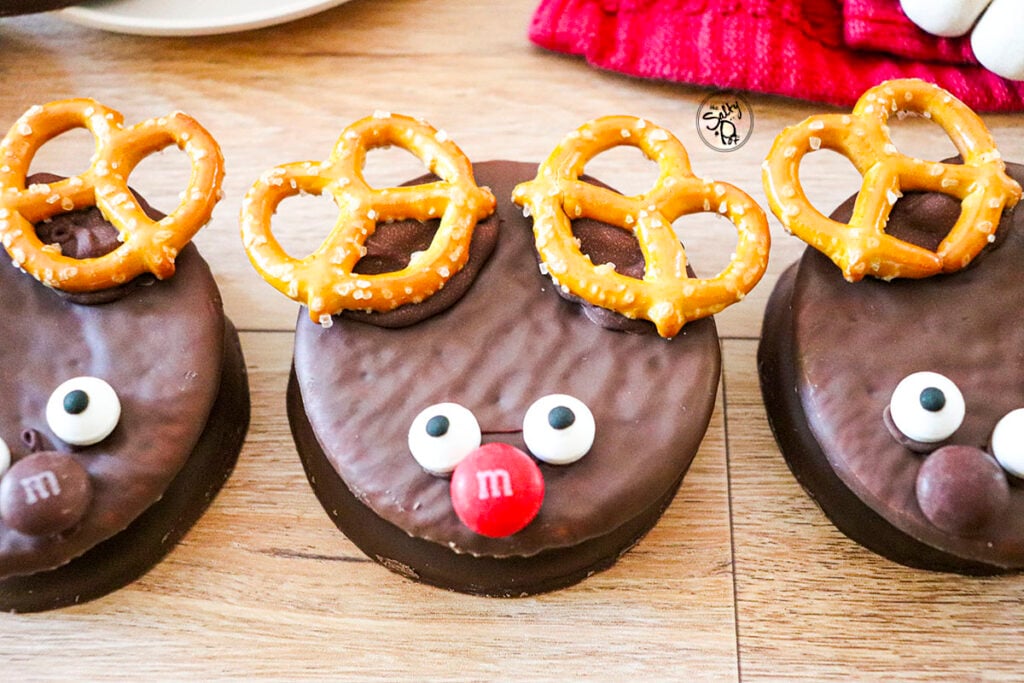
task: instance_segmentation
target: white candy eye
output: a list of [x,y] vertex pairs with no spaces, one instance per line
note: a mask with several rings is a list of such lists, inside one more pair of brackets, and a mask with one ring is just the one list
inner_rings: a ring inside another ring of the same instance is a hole
[[550,464],[561,465],[572,463],[583,457],[591,449],[595,435],[595,420],[589,408],[580,400],[566,394],[552,394],[540,398],[531,405],[524,416],[523,435],[527,447],[535,457]]
[[1000,419],[993,432],[991,439],[991,447],[992,453],[1004,470],[1017,477],[1024,478],[1024,408],[1013,410]]
[[11,462],[11,453],[5,441],[0,437],[0,477],[10,468]]
[[932,372],[916,372],[904,378],[896,387],[890,400],[890,416],[895,426],[907,438],[924,443],[936,443],[948,438],[960,427],[965,415],[965,405],[963,397],[957,386],[945,376]]
[[120,418],[121,406],[115,390],[105,381],[95,377],[83,376],[68,380],[56,388],[46,404],[46,419],[50,428],[59,439],[70,445],[85,446],[97,443],[107,437],[115,428]]
[[473,413],[466,408],[456,403],[441,403],[432,405],[419,413],[414,419],[410,427],[408,438],[409,448],[413,456],[424,469],[434,474],[443,475],[451,473],[466,456],[480,446],[482,437],[480,427]]

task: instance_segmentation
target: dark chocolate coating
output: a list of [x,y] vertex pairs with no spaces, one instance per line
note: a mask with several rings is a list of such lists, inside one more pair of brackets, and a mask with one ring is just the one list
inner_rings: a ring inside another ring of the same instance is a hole
[[[351,310],[341,313],[346,318],[389,328],[403,327],[415,324],[442,311],[455,304],[469,288],[493,250],[498,238],[499,222],[495,214],[476,225],[470,247],[470,256],[464,267],[452,276],[440,290],[423,302],[406,304],[387,312],[378,312]],[[352,271],[357,273],[376,274],[401,270],[406,267],[413,252],[427,250],[441,220],[435,220],[424,224],[408,221],[378,224],[373,236],[366,242],[367,252]],[[429,182],[433,176],[413,182]]]
[[[718,339],[712,319],[691,322],[675,339],[607,330],[589,321],[579,305],[560,297],[537,266],[531,223],[509,199],[514,185],[535,176],[536,165],[511,162],[488,162],[474,166],[478,182],[494,190],[502,223],[497,248],[461,301],[445,311],[411,327],[389,330],[337,318],[329,330],[311,323],[305,310],[299,313],[294,363],[295,383],[289,404],[295,438],[314,489],[336,524],[370,556],[400,572],[437,585],[486,595],[521,595],[568,585],[611,563],[653,525],[672,498],[703,437],[713,408],[720,369]],[[594,414],[598,430],[593,449],[582,460],[567,466],[540,465],[547,490],[539,516],[520,533],[497,539],[476,535],[459,521],[450,504],[448,479],[427,474],[409,454],[406,434],[418,411],[440,401],[457,401],[474,412],[488,441],[503,441],[524,450],[521,422],[531,402],[549,393],[567,393],[584,401]]]
[[[942,490],[925,486],[927,515],[918,499],[918,479],[925,461],[941,451],[919,452],[891,434],[884,417],[894,385],[911,372],[930,370],[946,375],[957,384],[966,399],[966,418],[946,447],[968,447],[984,459],[991,433],[1001,416],[1024,404],[1024,281],[1018,271],[1024,252],[1024,213],[1007,211],[999,228],[998,239],[961,272],[919,280],[846,282],[829,259],[810,249],[780,280],[766,310],[758,357],[762,388],[769,419],[786,461],[799,481],[841,531],[873,551],[909,566],[974,574],[993,573],[1024,568],[1024,490],[1007,476],[1008,494],[1006,502],[978,501],[978,515],[962,509],[938,527],[928,515],[944,514],[965,504],[959,484]],[[959,204],[942,195],[912,194],[898,201],[886,230],[909,239],[923,228],[940,238],[959,214]],[[964,487],[982,487],[982,474],[957,471]],[[853,199],[835,212],[836,220],[847,220]],[[1021,166],[1010,165],[1009,171],[1019,182],[1024,176]]]
[[[94,206],[60,214],[52,220],[44,221],[35,225],[36,234],[44,244],[58,244],[62,255],[77,259],[98,258],[116,249],[121,243],[117,228],[107,221],[98,208]],[[79,292],[52,291],[71,302],[82,304],[99,304],[114,301],[124,296],[137,287],[151,284],[155,279],[150,273],[144,273],[121,285],[95,291]],[[26,177],[26,187],[38,183],[50,183],[62,180],[62,176],[46,173],[36,173]],[[151,220],[158,221],[166,215],[152,207],[135,191],[131,190],[142,209]]]
[[[139,278],[136,286],[120,291],[116,300],[89,306],[66,299],[8,263],[0,264],[0,303],[4,341],[0,358],[6,370],[0,377],[0,435],[11,449],[16,464],[36,450],[52,450],[71,455],[86,472],[92,485],[92,498],[84,518],[60,534],[28,534],[0,523],[0,609],[34,611],[81,601],[128,583],[154,564],[201,514],[234,465],[248,421],[247,382],[236,335],[224,316],[219,293],[208,267],[191,244],[178,254],[176,275],[166,281]],[[50,393],[63,381],[82,374],[104,378],[120,396],[121,420],[109,437],[92,446],[72,447],[61,442],[48,428],[44,409]],[[93,222],[99,214],[91,210],[66,219]],[[107,558],[97,549],[109,543],[119,557]],[[61,232],[62,216],[46,227]],[[139,523],[151,510],[164,511]]]
[[293,371],[289,381],[287,405],[293,436],[310,484],[324,508],[338,527],[362,551],[391,570],[408,578],[443,588],[471,594],[495,597],[518,597],[550,591],[569,586],[609,567],[656,523],[671,502],[681,481],[672,486],[640,516],[622,525],[612,533],[570,547],[548,550],[533,556],[496,558],[455,553],[445,546],[412,536],[384,520],[357,499],[331,466],[308,422]]
[[70,562],[52,570],[0,580],[0,610],[12,612],[37,612],[86,602],[103,596],[140,578],[172,550],[204,513],[233,470],[247,431],[250,414],[250,400],[247,373],[238,335],[230,321],[226,320],[220,388],[204,428],[187,461],[166,489],[162,498],[148,508],[125,529]]

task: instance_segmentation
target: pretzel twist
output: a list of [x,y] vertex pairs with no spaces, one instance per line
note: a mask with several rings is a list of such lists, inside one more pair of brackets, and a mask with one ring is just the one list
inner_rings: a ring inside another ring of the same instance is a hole
[[[475,184],[471,163],[452,140],[426,123],[406,116],[379,113],[351,124],[341,135],[327,161],[287,163],[265,172],[244,197],[240,221],[243,243],[254,268],[276,289],[308,307],[312,321],[330,326],[332,315],[346,309],[387,311],[407,303],[417,303],[439,291],[468,261],[470,243],[476,223],[493,213],[496,201],[490,191]],[[270,230],[271,217],[281,200],[302,192],[331,195],[340,211],[339,219],[323,243],[302,260],[287,255]],[[365,243],[380,221],[413,220],[426,221],[440,217],[440,224],[428,249],[413,254],[407,266],[401,270],[371,275],[353,273],[354,266],[365,253]],[[378,189],[368,185],[361,173],[368,149],[397,145],[415,154],[440,181],[422,184]]]
[[[58,101],[31,108],[17,121],[0,144],[0,238],[14,262],[49,287],[71,292],[89,292],[119,285],[147,271],[164,280],[174,274],[176,255],[209,220],[219,196],[224,162],[218,145],[206,130],[192,118],[180,112],[124,128],[122,114],[89,98]],[[191,168],[189,183],[177,208],[158,222],[147,216],[126,182],[132,171],[144,158],[173,144],[190,156]],[[96,258],[77,259],[62,255],[57,245],[43,245],[33,226],[59,214],[95,206],[118,231],[122,244],[110,253]],[[94,136],[96,148],[87,171],[53,183],[25,185],[29,166],[38,149],[48,141],[74,128],[87,128]]]
[[[536,246],[547,273],[562,288],[591,303],[630,317],[651,320],[662,337],[674,337],[686,322],[711,315],[743,298],[760,279],[766,268],[770,243],[766,216],[754,200],[733,185],[694,177],[685,148],[671,133],[644,120],[626,116],[608,116],[591,121],[568,135],[541,166],[535,179],[516,186],[512,199],[532,215]],[[738,230],[737,248],[731,262],[714,278],[702,279],[688,277],[686,253],[671,224],[682,215],[713,211],[727,216]],[[590,218],[631,231],[636,237],[646,262],[643,280],[616,273],[612,264],[593,264],[588,256],[582,253],[572,233],[571,221],[576,218]],[[653,187],[643,194],[628,197],[580,179],[586,163],[599,154],[619,145],[635,146],[659,165],[659,176]]]
[[[882,279],[921,278],[943,272],[953,272],[966,266],[994,236],[1004,209],[1015,205],[1021,197],[1021,187],[1005,173],[1005,166],[987,128],[976,114],[945,90],[921,80],[907,79],[886,82],[864,93],[850,115],[833,114],[813,116],[778,135],[763,165],[763,179],[770,206],[785,228],[828,256],[840,267],[846,280],[856,281],[869,274]],[[803,155],[824,148],[847,156],[864,178],[849,223],[841,223],[824,216],[810,203],[801,186],[798,173]],[[957,222],[934,252],[884,233],[894,203],[906,190],[939,192],[960,199],[962,210]],[[889,116],[897,112],[914,113],[934,120],[946,131],[963,158],[962,165],[927,161],[902,155],[892,141],[887,124]]]

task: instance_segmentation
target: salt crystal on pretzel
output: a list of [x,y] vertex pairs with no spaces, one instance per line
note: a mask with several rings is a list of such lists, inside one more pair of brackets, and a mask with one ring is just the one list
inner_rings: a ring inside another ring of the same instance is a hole
[[[953,272],[967,266],[993,237],[1004,209],[1016,205],[1021,196],[1021,187],[1005,173],[1004,164],[990,134],[979,117],[958,99],[939,87],[916,78],[888,81],[864,93],[851,113],[813,116],[779,134],[763,164],[763,180],[771,209],[788,230],[829,257],[839,266],[847,280],[856,281],[868,274],[882,279],[927,277],[942,272]],[[849,224],[840,223],[823,215],[808,200],[799,182],[799,165],[805,154],[825,147],[848,157],[864,178]],[[936,191],[961,200],[961,216],[934,253],[885,233],[887,219],[897,199],[906,191]],[[935,121],[945,129],[963,158],[963,164],[938,163],[901,155],[890,137],[887,121],[891,114],[919,114]]]
[[[425,122],[406,116],[380,112],[351,124],[340,136],[327,162],[297,162],[275,167],[257,180],[244,198],[240,220],[242,240],[252,265],[268,283],[289,297],[307,306],[312,320],[329,327],[333,315],[345,310],[389,311],[407,303],[417,303],[436,293],[468,262],[471,237],[477,223],[493,213],[496,201],[490,191],[475,184],[471,163],[452,140]],[[300,193],[331,194],[341,213],[331,233],[315,251],[300,260],[287,255],[270,230],[271,217],[281,200]],[[405,269],[379,274],[357,274],[352,271],[365,252],[365,243],[380,221],[412,220],[425,221],[440,217],[440,224],[428,249],[413,254]],[[378,189],[368,185],[362,173],[367,150],[394,145],[416,154],[439,180],[431,183]]]
[[[669,132],[645,120],[627,116],[608,116],[589,122],[567,136],[540,167],[536,179],[516,186],[512,199],[533,217],[536,246],[544,269],[554,282],[585,301],[629,317],[651,320],[662,337],[674,337],[686,322],[715,314],[740,299],[756,285],[766,269],[770,240],[765,212],[746,194],[730,184],[698,178],[692,173],[685,147]],[[686,253],[671,223],[685,214],[715,211],[729,218],[738,230],[738,244],[731,262],[716,277],[705,279],[688,277]],[[572,233],[571,221],[575,218],[591,218],[634,233],[645,258],[645,273],[642,279],[622,275],[605,264],[594,264],[581,250]],[[600,153],[621,145],[635,146],[659,166],[660,174],[653,188],[640,195],[627,196],[579,179],[587,162]]]
[[[173,276],[177,254],[210,218],[215,204],[219,201],[224,162],[218,145],[209,133],[192,118],[180,112],[125,128],[122,114],[88,98],[61,100],[28,109],[0,143],[0,239],[15,263],[49,287],[75,293],[96,291],[120,285],[147,271],[161,279]],[[147,156],[175,144],[189,156],[192,168],[189,183],[177,208],[157,222],[147,216],[126,183],[133,169]],[[54,245],[43,245],[33,225],[62,213],[95,206],[119,232],[121,245],[106,255],[81,260],[62,255]],[[74,128],[87,128],[95,137],[96,149],[89,168],[82,173],[47,185],[25,185],[32,159],[43,144]]]

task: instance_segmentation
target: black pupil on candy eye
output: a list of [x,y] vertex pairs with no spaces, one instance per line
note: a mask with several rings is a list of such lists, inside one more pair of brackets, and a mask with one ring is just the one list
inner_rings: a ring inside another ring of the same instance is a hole
[[571,426],[575,421],[575,416],[571,409],[565,406],[557,406],[548,412],[548,423],[553,429],[562,430]]
[[85,411],[89,403],[89,399],[88,395],[85,391],[76,389],[65,395],[63,402],[64,410],[69,414],[76,415]]
[[448,432],[450,425],[449,419],[443,415],[435,415],[428,420],[426,426],[426,431],[429,436],[434,437],[439,437],[443,436]]
[[946,402],[945,396],[941,389],[934,387],[928,387],[922,390],[919,398],[921,407],[930,412],[938,412],[942,410]]

